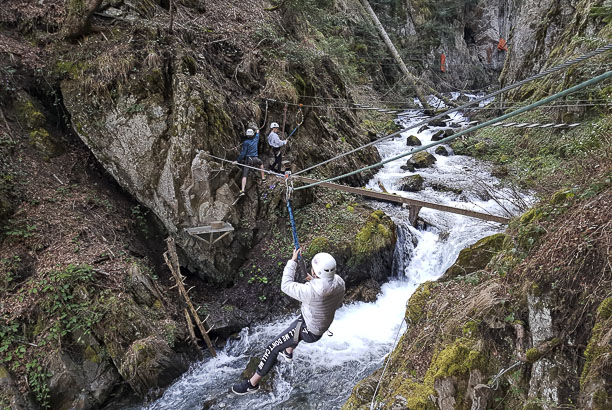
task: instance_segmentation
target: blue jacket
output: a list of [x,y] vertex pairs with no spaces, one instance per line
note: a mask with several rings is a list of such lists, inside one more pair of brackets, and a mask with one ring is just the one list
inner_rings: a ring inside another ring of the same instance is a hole
[[242,162],[248,157],[258,157],[258,145],[260,133],[256,133],[253,138],[244,140],[240,154],[237,160],[238,162]]

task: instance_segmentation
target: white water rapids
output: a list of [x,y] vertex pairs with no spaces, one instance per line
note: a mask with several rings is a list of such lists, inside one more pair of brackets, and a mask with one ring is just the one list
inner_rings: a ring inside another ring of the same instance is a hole
[[[265,346],[292,321],[293,317],[282,318],[279,322],[258,325],[242,330],[240,340],[230,341],[224,350],[219,352],[218,357],[193,364],[189,371],[168,388],[160,399],[142,408],[147,409],[198,409],[207,408],[250,409],[255,408],[278,409],[339,409],[347,399],[356,383],[381,366],[384,356],[392,350],[403,320],[407,300],[421,282],[438,279],[455,260],[460,250],[486,236],[501,231],[500,225],[472,218],[425,209],[420,210],[420,216],[430,225],[424,232],[407,225],[408,210],[388,204],[372,203],[393,217],[398,226],[398,242],[396,247],[394,265],[398,277],[383,285],[381,294],[375,303],[356,303],[344,306],[338,310],[331,328],[334,337],[324,336],[319,342],[312,344],[301,343],[295,351],[293,364],[280,362],[273,371],[277,372],[272,393],[262,391],[246,396],[235,396],[230,393],[231,385],[240,380],[240,375],[250,358],[261,354]],[[505,216],[502,206],[514,213],[519,212],[509,200],[491,200],[484,187],[495,188],[495,197],[512,198],[511,193],[500,188],[485,165],[469,157],[435,155],[437,162],[433,167],[417,170],[425,180],[426,189],[415,193],[399,191],[399,179],[412,174],[399,168],[406,163],[405,159],[386,164],[368,184],[369,188],[379,190],[377,182],[382,182],[389,191],[408,197]],[[416,129],[377,145],[382,159],[407,151],[406,140],[408,135],[417,135],[424,145],[429,143],[434,132],[440,128],[433,127],[418,134]],[[427,185],[433,182],[464,190],[461,194],[437,192]],[[454,114],[453,127],[466,120],[460,114]],[[404,127],[419,122],[419,117],[401,121]]]

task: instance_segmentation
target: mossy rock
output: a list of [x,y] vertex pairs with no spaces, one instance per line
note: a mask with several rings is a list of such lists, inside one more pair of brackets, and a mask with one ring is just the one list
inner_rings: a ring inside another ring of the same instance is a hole
[[415,174],[402,178],[400,181],[400,188],[402,191],[413,192],[417,192],[423,190],[424,179],[421,175]]
[[495,254],[501,251],[507,235],[501,233],[486,237],[480,240],[473,245],[461,251],[455,263],[446,271],[440,280],[449,280],[459,276],[465,275],[485,268]]
[[313,258],[317,253],[324,252],[330,252],[331,244],[329,240],[325,237],[316,237],[311,240],[306,255],[309,259]]
[[368,218],[363,228],[358,232],[354,241],[351,247],[352,256],[346,264],[352,267],[359,266],[386,247],[392,246],[395,241],[395,226],[389,217],[383,211],[377,210],[372,213]]
[[587,396],[593,396],[598,387],[605,379],[605,372],[606,368],[599,365],[605,357],[610,357],[612,354],[612,347],[608,338],[609,330],[612,326],[612,297],[608,297],[602,301],[597,310],[597,314],[595,323],[591,332],[591,336],[584,354],[585,362],[580,379],[581,392]]
[[[419,409],[433,409],[438,408],[431,398],[437,396],[436,381],[453,377],[455,387],[463,386],[462,390],[467,387],[471,371],[477,369],[483,371],[486,367],[487,361],[485,355],[473,347],[478,344],[470,339],[461,338],[445,346],[434,355],[425,376],[421,382],[410,377],[402,380],[400,385],[390,392],[385,393],[386,398],[395,398],[400,395],[406,403],[400,408]],[[459,390],[456,397],[463,397],[466,392]],[[394,371],[391,367],[388,371]]]
[[43,127],[46,122],[46,118],[32,98],[27,94],[23,92],[18,92],[14,105],[14,106],[17,117],[21,125],[28,130],[34,130]]
[[570,190],[563,189],[554,193],[551,197],[550,202],[551,205],[560,205],[565,203],[571,200],[575,197],[575,194]]
[[437,161],[434,156],[425,151],[421,151],[413,155],[410,161],[414,166],[416,168],[426,168],[431,166]]
[[407,139],[406,145],[409,146],[421,146],[422,144],[422,143],[418,137],[414,135],[410,135]]
[[425,282],[419,286],[411,296],[407,304],[405,316],[407,323],[413,325],[421,320],[424,316],[423,310],[425,305],[427,301],[431,295],[431,286],[432,282]]
[[45,156],[45,158],[51,158],[56,157],[64,153],[64,149],[62,145],[55,140],[49,133],[46,129],[42,128],[37,129],[33,130],[29,133],[29,142],[34,148]]
[[435,150],[435,154],[443,156],[448,156],[450,155],[447,149],[443,146],[438,146]]

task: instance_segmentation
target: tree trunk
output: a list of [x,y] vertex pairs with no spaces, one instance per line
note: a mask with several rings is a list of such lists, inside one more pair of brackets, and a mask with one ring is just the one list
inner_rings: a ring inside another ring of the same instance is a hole
[[410,73],[394,45],[383,27],[374,11],[367,0],[360,0],[362,5],[367,11],[373,22],[397,63],[398,63],[403,74],[414,87],[417,95],[417,99],[420,101],[424,108],[429,109],[430,107],[424,94],[418,83],[420,83],[425,89],[425,90],[443,101],[447,106],[456,107],[456,104],[455,104],[426,84],[420,81],[417,77]]

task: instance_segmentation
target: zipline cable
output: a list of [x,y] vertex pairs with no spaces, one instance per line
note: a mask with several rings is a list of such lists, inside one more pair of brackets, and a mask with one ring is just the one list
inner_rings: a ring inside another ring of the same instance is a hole
[[[295,249],[299,251],[300,247],[297,231],[291,200],[291,195],[293,191],[293,181],[289,179],[289,174],[285,174],[286,195],[286,199],[288,212],[291,226]],[[300,252],[298,255],[298,265],[301,271],[304,278],[306,278],[307,274],[305,262]]]
[[[600,82],[612,77],[612,70],[563,91],[533,103],[520,109],[459,132],[453,135],[432,143],[376,163],[342,175],[295,188],[295,190],[299,190],[313,187],[322,183],[331,182],[374,168],[379,167],[385,164],[415,153],[423,151],[427,149],[453,140],[459,137],[513,117],[570,94],[592,85]],[[296,176],[299,172],[294,174]]]
[[467,108],[471,106],[513,89],[540,78],[561,70],[567,67],[581,62],[585,60],[608,51],[612,49],[612,44],[608,44],[582,56],[564,63],[538,74],[516,83],[510,85],[485,96],[476,99],[461,106],[453,108],[435,116],[420,122],[408,128],[403,129],[339,155],[307,168],[295,173],[295,175],[298,175],[341,158],[398,135],[409,130],[425,125],[432,121],[442,118],[447,115]]

